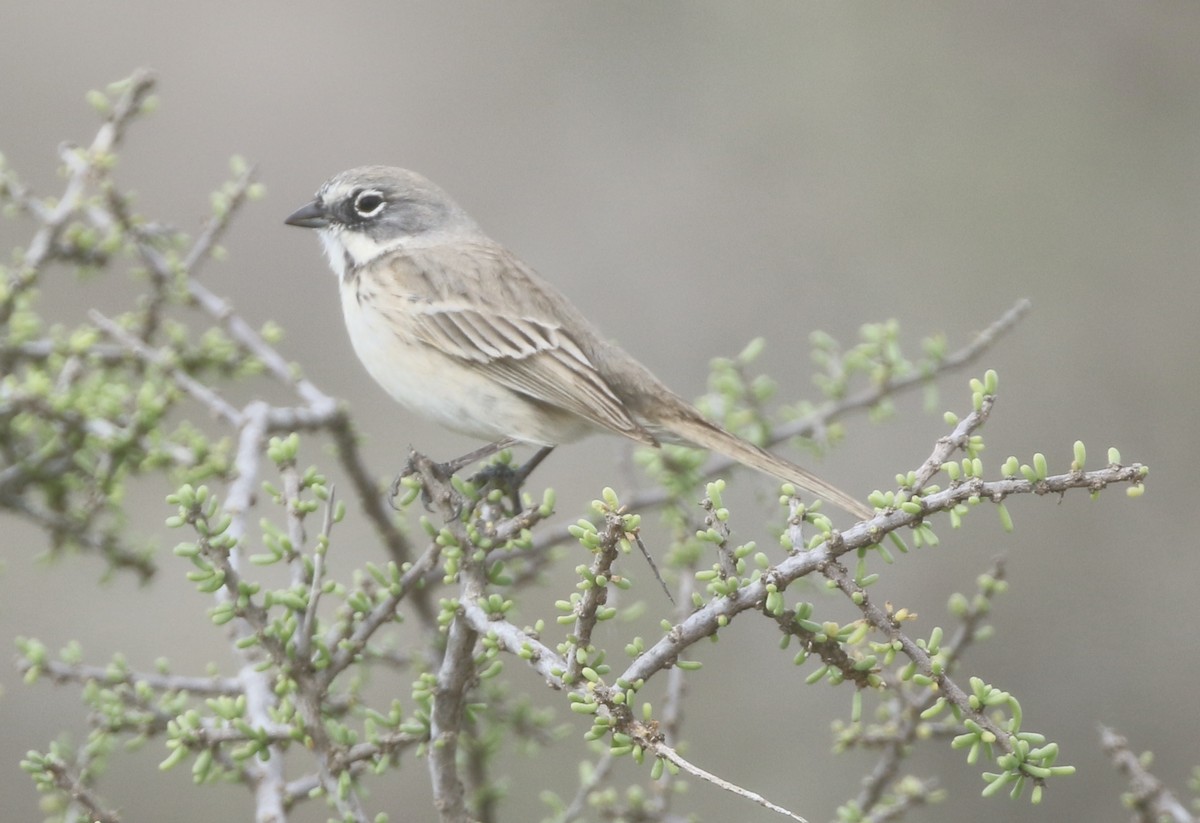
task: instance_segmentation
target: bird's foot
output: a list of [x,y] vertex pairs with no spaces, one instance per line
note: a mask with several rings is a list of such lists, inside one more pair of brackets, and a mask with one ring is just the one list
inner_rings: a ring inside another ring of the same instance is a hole
[[389,488],[388,499],[393,509],[398,511],[402,508],[396,502],[402,491],[406,479],[415,476],[419,479],[422,504],[427,511],[431,511],[434,503],[449,504],[456,493],[449,482],[457,468],[454,463],[439,463],[411,448],[405,467],[395,477]]
[[[461,494],[451,485],[451,478],[463,468],[518,443],[513,439],[505,438],[447,462],[439,463],[410,448],[409,457],[404,469],[395,477],[389,488],[389,501],[393,509],[399,510],[396,500],[401,494],[407,478],[415,476],[420,480],[422,502],[427,511],[432,510],[435,504],[457,517],[465,503]],[[488,484],[501,488],[514,502],[514,512],[520,509],[520,487],[531,471],[540,463],[553,447],[544,447],[523,465],[515,468],[506,462],[493,463],[471,477],[472,484],[481,489]]]

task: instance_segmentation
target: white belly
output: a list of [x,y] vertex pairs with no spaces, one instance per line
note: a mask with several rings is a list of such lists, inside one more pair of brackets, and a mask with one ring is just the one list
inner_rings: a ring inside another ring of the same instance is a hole
[[510,437],[535,445],[553,445],[574,440],[595,429],[592,425],[578,416],[536,404],[525,396],[505,387],[479,371],[416,340],[408,329],[396,326],[399,321],[358,301],[353,277],[341,285],[343,314],[354,350],[370,375],[395,400],[420,415],[455,431],[489,441]]

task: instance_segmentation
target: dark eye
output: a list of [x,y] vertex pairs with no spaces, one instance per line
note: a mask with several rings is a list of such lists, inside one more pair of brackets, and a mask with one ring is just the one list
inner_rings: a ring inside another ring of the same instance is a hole
[[386,201],[381,193],[375,190],[364,190],[355,195],[354,202],[354,208],[359,217],[367,218],[375,215],[384,207]]

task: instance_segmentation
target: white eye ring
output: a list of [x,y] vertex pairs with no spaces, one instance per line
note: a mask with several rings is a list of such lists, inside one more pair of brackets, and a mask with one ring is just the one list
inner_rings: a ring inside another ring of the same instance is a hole
[[353,204],[355,211],[359,217],[367,218],[378,214],[387,204],[382,192],[372,189],[361,191],[355,195]]

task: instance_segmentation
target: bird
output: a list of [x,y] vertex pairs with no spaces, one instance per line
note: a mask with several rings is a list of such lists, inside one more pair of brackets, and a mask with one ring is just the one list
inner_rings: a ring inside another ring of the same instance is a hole
[[462,207],[439,187],[415,171],[379,165],[358,167],[336,174],[321,186],[313,199],[285,218],[288,225],[317,230],[327,261],[338,279],[343,313],[352,346],[365,369],[391,397],[410,410],[451,430],[494,442],[497,448],[518,442],[548,450],[597,431],[608,431],[653,448],[670,441],[708,449],[815,495],[864,520],[875,515],[873,509],[805,469],[755,445],[712,422],[616,344],[605,338],[568,298],[503,245],[489,237]]

